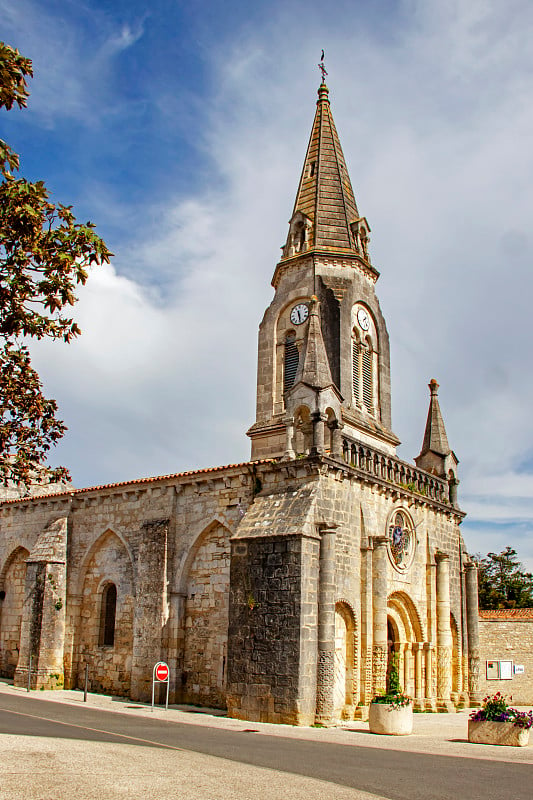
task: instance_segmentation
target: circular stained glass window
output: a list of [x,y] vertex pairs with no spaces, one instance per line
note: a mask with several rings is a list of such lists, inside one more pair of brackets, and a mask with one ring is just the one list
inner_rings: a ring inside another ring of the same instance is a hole
[[415,538],[412,522],[406,513],[402,511],[397,511],[393,515],[390,521],[388,529],[388,548],[390,557],[394,567],[400,571],[404,571],[408,569],[412,561],[414,552]]

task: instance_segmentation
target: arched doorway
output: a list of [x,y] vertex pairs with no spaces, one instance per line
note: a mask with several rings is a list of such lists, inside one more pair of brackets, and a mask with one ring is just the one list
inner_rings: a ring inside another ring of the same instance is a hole
[[335,609],[335,648],[334,671],[334,714],[335,718],[351,717],[350,709],[354,704],[354,699],[356,692],[354,681],[357,671],[355,667],[355,622],[352,610],[346,602],[337,602]]
[[400,684],[404,693],[412,697],[419,696],[423,682],[422,666],[419,660],[417,665],[417,650],[424,641],[424,635],[419,615],[411,598],[404,592],[395,592],[389,597],[387,606],[388,658],[387,672],[393,664],[397,667]]

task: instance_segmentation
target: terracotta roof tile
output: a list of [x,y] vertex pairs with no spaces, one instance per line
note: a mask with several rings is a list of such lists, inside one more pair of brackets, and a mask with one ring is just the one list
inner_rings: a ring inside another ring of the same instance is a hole
[[26,502],[48,500],[54,500],[59,498],[72,497],[76,495],[96,491],[138,485],[142,485],[176,479],[209,474],[219,472],[226,470],[246,467],[252,465],[259,465],[272,463],[275,459],[258,459],[258,460],[207,468],[152,477],[148,477],[113,483],[93,486],[76,489],[70,489],[60,493],[52,494],[46,494],[8,500],[1,502],[0,506],[11,505]]
[[512,609],[480,610],[479,615],[480,619],[485,620],[502,620],[525,619],[531,619],[533,622],[533,608],[516,608]]

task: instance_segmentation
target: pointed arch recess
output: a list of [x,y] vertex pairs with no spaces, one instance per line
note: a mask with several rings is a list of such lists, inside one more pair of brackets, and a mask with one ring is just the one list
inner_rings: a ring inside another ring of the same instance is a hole
[[135,594],[135,580],[136,574],[135,561],[131,547],[122,533],[113,528],[109,527],[99,533],[88,549],[82,559],[80,564],[76,590],[77,594],[82,593],[87,567],[96,551],[101,548],[103,542],[105,537],[112,535],[118,539],[128,556],[132,572],[132,581],[133,591]]
[[220,707],[225,707],[227,644],[229,617],[230,549],[231,532],[227,526],[217,520],[211,522],[195,539],[184,561],[180,579],[183,601],[183,612],[181,630],[182,641],[177,644],[181,653],[181,702]]
[[[109,527],[100,534],[88,549],[80,570],[79,581],[79,593],[81,597],[80,616],[76,636],[74,680],[79,688],[83,688],[85,663],[89,666],[89,681],[91,690],[109,694],[128,695],[131,687],[131,672],[133,648],[133,627],[135,596],[135,575],[131,551],[124,541],[122,536]],[[115,620],[113,643],[101,636],[102,608],[105,602],[107,588],[112,583],[116,589]]]
[[19,560],[19,553],[20,555],[20,560],[28,560],[30,553],[24,546],[20,545],[13,549],[6,559],[2,568],[0,571],[0,590],[5,590],[5,579],[8,571],[14,560]]
[[0,603],[0,673],[3,677],[12,678],[18,663],[22,614],[25,593],[26,561],[30,554],[26,548],[19,546],[13,549],[7,558],[0,573],[0,589],[2,593]]
[[224,520],[218,517],[214,517],[193,539],[192,543],[187,552],[186,552],[177,568],[179,575],[177,582],[178,592],[182,593],[186,593],[187,589],[187,581],[191,566],[199,550],[204,542],[218,526],[227,531],[228,539],[228,556],[229,554],[229,540],[233,533]]

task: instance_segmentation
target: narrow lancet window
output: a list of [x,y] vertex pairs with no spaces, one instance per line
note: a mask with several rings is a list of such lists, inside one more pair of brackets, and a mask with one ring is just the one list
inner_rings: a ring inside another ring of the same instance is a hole
[[102,596],[100,631],[100,645],[114,646],[116,608],[117,592],[116,587],[112,582],[105,586]]

